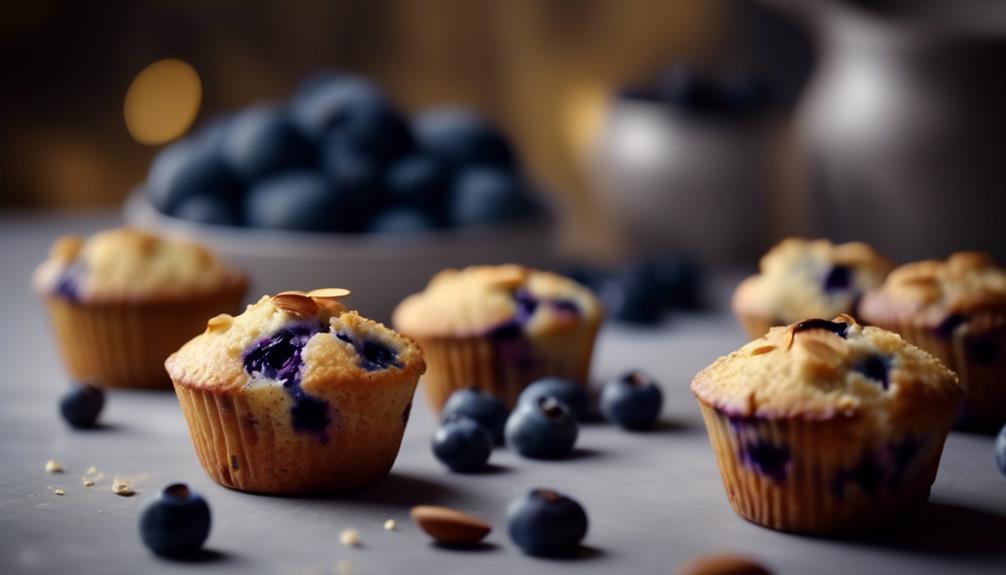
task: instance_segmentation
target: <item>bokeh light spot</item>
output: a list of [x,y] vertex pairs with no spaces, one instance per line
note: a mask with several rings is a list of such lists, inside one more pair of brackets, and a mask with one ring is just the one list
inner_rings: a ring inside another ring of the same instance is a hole
[[193,123],[201,104],[202,88],[199,77],[194,68],[185,62],[175,59],[163,59],[150,64],[135,77],[126,92],[123,111],[127,130],[136,141],[146,144],[162,144],[183,135]]

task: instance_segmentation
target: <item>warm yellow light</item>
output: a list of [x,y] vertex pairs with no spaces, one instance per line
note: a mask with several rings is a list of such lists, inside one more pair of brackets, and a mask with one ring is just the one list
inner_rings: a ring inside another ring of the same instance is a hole
[[134,78],[127,91],[124,103],[124,118],[127,129],[134,139],[145,144],[160,144],[173,140],[186,132],[196,117],[201,103],[202,89],[198,74],[191,65],[176,59],[163,59],[149,65]]

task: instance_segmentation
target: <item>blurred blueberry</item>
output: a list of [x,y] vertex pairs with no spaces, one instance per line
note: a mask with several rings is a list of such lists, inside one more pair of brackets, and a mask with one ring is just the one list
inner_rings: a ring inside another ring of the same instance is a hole
[[328,139],[322,150],[322,160],[323,172],[332,186],[341,191],[347,202],[347,209],[353,213],[357,223],[355,229],[363,229],[374,213],[384,202],[384,190],[381,166],[373,158],[349,145],[345,139],[338,137]]
[[718,86],[720,97],[724,111],[736,115],[747,115],[755,113],[764,108],[769,102],[769,95],[767,87],[760,79],[749,73],[737,72],[726,75],[720,82]]
[[506,139],[497,129],[473,111],[461,106],[448,106],[423,112],[414,119],[413,126],[417,141],[423,150],[456,167],[462,167],[474,165],[488,165],[511,168],[515,165],[514,153]]
[[153,206],[166,213],[172,213],[181,202],[191,196],[203,194],[210,194],[229,199],[235,199],[240,195],[241,187],[219,152],[200,138],[177,141],[162,150],[153,161],[147,177],[146,190]]
[[141,538],[148,548],[158,555],[171,556],[191,556],[199,551],[208,537],[211,526],[211,515],[209,507],[204,498],[181,482],[167,486],[159,493],[157,498],[150,502],[140,516],[140,526]]
[[546,396],[534,401],[529,401],[518,405],[506,421],[505,432],[506,445],[524,457],[538,459],[558,459],[566,456],[572,452],[578,435],[577,419],[569,406],[554,397]]
[[501,443],[503,439],[503,432],[508,416],[508,410],[502,402],[493,396],[475,387],[453,391],[441,410],[444,418],[457,414],[472,418],[488,429],[496,443]]
[[564,403],[571,408],[575,416],[581,421],[585,420],[589,413],[589,396],[584,386],[568,379],[553,376],[539,379],[533,382],[522,391],[518,399],[518,404],[535,403],[546,397],[553,397]]
[[490,431],[472,418],[459,414],[455,414],[446,418],[435,433],[432,442],[432,449],[435,456],[439,461],[455,472],[475,472],[484,468],[493,450],[493,439]]
[[535,211],[534,201],[530,198],[523,182],[510,171],[486,167],[475,167],[463,171],[456,177],[452,191],[450,219],[453,224],[459,226],[481,225],[512,220],[531,214]]
[[529,493],[512,501],[507,510],[508,531],[512,541],[528,555],[553,556],[569,554],[578,548],[588,529],[588,517],[583,507],[574,499],[550,489],[534,489]]
[[393,235],[415,234],[428,231],[436,228],[435,222],[425,213],[410,207],[393,207],[380,212],[372,218],[368,229],[371,233]]
[[664,308],[664,297],[649,270],[644,267],[633,266],[614,275],[603,282],[598,294],[607,313],[615,320],[634,324],[655,324],[662,319]]
[[249,226],[278,229],[326,231],[343,229],[353,217],[337,190],[333,189],[320,173],[305,170],[282,174],[255,184],[249,191],[245,204],[245,218]]
[[367,79],[352,75],[343,75],[336,72],[325,72],[314,76],[301,85],[291,102],[291,110],[296,122],[304,132],[316,139],[320,139],[332,129],[345,123],[347,117],[363,107],[370,106],[373,102],[383,103],[385,99],[380,90]]
[[245,182],[252,183],[272,175],[295,168],[313,167],[317,162],[317,152],[312,144],[298,128],[284,109],[272,106],[260,105],[245,109],[234,118],[224,137],[222,144],[224,157],[231,168]]
[[704,73],[691,67],[680,65],[671,68],[664,72],[657,81],[657,90],[664,100],[669,102],[688,112],[705,113],[716,111],[720,105],[717,87]]
[[214,195],[201,194],[189,197],[181,202],[174,211],[174,215],[179,218],[198,223],[228,226],[235,226],[240,225],[240,216],[239,211],[234,202]]
[[607,420],[629,430],[642,430],[654,427],[659,417],[663,403],[663,394],[656,382],[649,376],[639,371],[631,371],[606,383],[602,388],[599,402],[601,411]]
[[358,154],[369,159],[382,169],[397,160],[414,152],[415,142],[409,124],[391,104],[382,100],[371,100],[358,103],[338,118],[338,122],[332,124],[324,138],[328,140],[337,139]]
[[222,150],[223,143],[226,135],[234,118],[234,114],[217,114],[212,117],[203,123],[196,133],[194,137],[213,150]]
[[85,384],[75,387],[64,395],[60,401],[60,412],[65,421],[72,427],[82,429],[94,427],[105,403],[104,393],[101,389],[89,384]]
[[664,305],[669,308],[688,309],[700,308],[702,304],[700,291],[701,285],[701,272],[695,261],[683,256],[667,256],[654,259],[644,263],[663,296]]
[[446,211],[446,205],[450,192],[451,174],[442,162],[429,155],[417,154],[402,159],[390,166],[385,177],[385,186],[386,200],[390,205],[416,207],[433,216],[439,216]]

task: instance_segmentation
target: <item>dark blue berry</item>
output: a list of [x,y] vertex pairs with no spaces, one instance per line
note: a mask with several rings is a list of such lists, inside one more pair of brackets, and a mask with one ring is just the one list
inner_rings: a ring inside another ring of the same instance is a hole
[[511,172],[494,168],[476,167],[461,171],[455,179],[451,195],[451,204],[450,221],[457,226],[482,225],[514,220],[531,214],[536,211],[534,203],[520,178]]
[[557,556],[570,554],[578,548],[588,529],[588,519],[585,510],[578,502],[567,496],[549,489],[534,489],[529,493],[512,501],[507,510],[508,531],[512,541],[527,554],[542,556]]
[[849,267],[842,265],[833,265],[825,275],[822,282],[825,293],[848,290],[852,285],[852,274]]
[[407,122],[391,104],[382,100],[370,100],[357,105],[330,128],[325,138],[329,140],[336,140],[357,154],[370,160],[382,170],[394,162],[414,152],[416,148],[411,130]]
[[174,211],[175,216],[182,219],[198,223],[229,226],[240,225],[240,212],[233,202],[216,195],[201,194],[189,197],[181,202]]
[[389,205],[412,207],[443,220],[446,201],[450,193],[452,175],[442,162],[430,155],[417,154],[402,159],[389,167],[385,176],[385,186],[386,200]]
[[1004,426],[997,435],[995,442],[995,460],[1000,472],[1004,475],[1006,475],[1006,426]]
[[209,195],[235,201],[240,197],[241,187],[237,179],[224,161],[219,149],[209,145],[201,138],[183,140],[174,143],[162,150],[152,162],[148,175],[145,189],[153,205],[164,213],[174,214],[177,207],[185,200],[191,197],[201,195]]
[[577,418],[583,422],[589,414],[589,397],[585,387],[571,380],[559,377],[547,377],[535,381],[523,390],[518,399],[518,404],[535,403],[545,397],[553,397],[569,406]]
[[348,226],[354,214],[349,211],[341,200],[340,191],[332,188],[320,174],[310,171],[298,171],[279,175],[256,184],[251,188],[245,203],[245,219],[250,226],[274,229],[319,231],[341,230]]
[[384,210],[373,217],[369,225],[368,231],[375,234],[398,235],[424,233],[436,228],[436,224],[426,213],[410,207],[397,207]]
[[497,166],[509,169],[515,165],[514,154],[505,137],[494,127],[470,109],[450,106],[431,110],[421,113],[415,120],[413,126],[417,141],[422,149],[454,167],[477,165]]
[[600,397],[600,410],[607,420],[629,430],[641,430],[653,427],[659,418],[663,402],[663,394],[653,379],[640,371],[631,371],[605,384],[602,389]]
[[211,525],[211,516],[209,507],[204,499],[183,483],[168,485],[156,499],[149,503],[140,518],[140,531],[143,542],[156,554],[167,556],[190,556],[201,550],[209,534]]
[[847,337],[847,333],[849,328],[849,324],[844,322],[836,322],[820,319],[809,319],[798,322],[793,331],[794,334],[809,330],[820,329],[830,332],[844,339]]
[[885,391],[889,386],[889,373],[891,361],[891,357],[874,354],[870,354],[859,361],[852,366],[853,370],[860,373],[869,379],[878,382]]
[[652,325],[658,323],[664,315],[664,295],[647,270],[631,268],[618,273],[604,281],[598,294],[607,313],[615,320],[626,323],[644,325]]
[[645,263],[657,288],[662,294],[663,305],[668,308],[687,309],[696,309],[702,306],[700,290],[701,284],[701,273],[697,264],[691,259],[681,256],[667,256],[651,260]]
[[453,392],[443,406],[442,413],[445,418],[457,414],[463,415],[471,418],[478,422],[489,430],[495,443],[503,443],[504,429],[508,415],[508,410],[502,402],[493,396],[476,388],[459,389]]
[[87,428],[94,427],[104,405],[104,393],[101,389],[89,384],[85,384],[73,388],[62,397],[60,403],[60,412],[65,421],[74,428]]
[[743,463],[779,483],[784,480],[789,469],[790,457],[790,450],[785,446],[777,446],[767,441],[759,440],[748,445],[743,445],[740,449],[740,457]]
[[524,457],[539,459],[558,459],[569,455],[572,451],[578,435],[578,426],[576,417],[569,406],[554,397],[544,397],[539,400],[518,405],[506,422],[505,431],[506,442],[509,447]]
[[327,73],[322,75],[318,75],[303,84],[291,101],[292,114],[301,129],[318,140],[332,130],[345,124],[347,118],[361,108],[384,102],[384,97],[376,86],[368,80],[361,77],[334,73]]
[[484,468],[489,458],[493,448],[493,439],[489,431],[482,425],[472,418],[459,414],[453,414],[446,418],[436,432],[432,441],[432,449],[437,459],[452,470],[458,472],[474,472]]
[[712,81],[702,72],[687,66],[679,65],[669,69],[658,79],[657,90],[663,100],[673,104],[683,111],[693,113],[708,113],[717,110],[720,103],[716,87]]
[[355,337],[348,333],[340,331],[335,334],[337,338],[352,345],[359,357],[359,365],[368,371],[376,371],[393,367],[402,368],[401,363],[397,360],[398,352],[386,344],[379,341],[362,337]]
[[309,168],[317,165],[317,153],[314,146],[294,123],[285,110],[268,106],[254,106],[243,111],[236,116],[224,136],[222,144],[223,155],[231,169],[245,182],[251,183],[276,174],[297,168]]

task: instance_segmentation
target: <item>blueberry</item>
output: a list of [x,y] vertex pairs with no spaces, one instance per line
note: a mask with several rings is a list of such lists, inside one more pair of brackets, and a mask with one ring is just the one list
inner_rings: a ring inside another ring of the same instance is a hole
[[236,116],[224,136],[222,144],[222,153],[229,166],[244,182],[251,183],[294,168],[309,168],[317,164],[316,149],[283,109],[260,105],[246,109]]
[[995,442],[995,458],[997,466],[1003,475],[1006,475],[1006,426],[1004,426],[997,435]]
[[576,500],[550,489],[534,489],[527,494],[512,501],[507,510],[507,518],[509,534],[514,543],[529,555],[552,556],[569,554],[578,548],[588,529],[588,518],[584,509]]
[[337,338],[351,344],[359,357],[359,365],[368,371],[376,371],[391,368],[389,367],[401,368],[402,364],[398,359],[398,352],[383,342],[376,340],[358,336],[342,331],[335,333]]
[[511,172],[494,168],[478,167],[465,170],[458,174],[452,186],[450,219],[454,225],[461,226],[482,225],[512,220],[529,215],[535,211],[535,206],[520,178]]
[[373,102],[384,102],[384,97],[376,86],[362,77],[332,73],[318,74],[304,83],[293,98],[291,104],[292,114],[303,131],[318,140],[332,130],[344,124],[347,118],[361,108],[372,105]]
[[445,418],[455,414],[463,415],[471,418],[483,425],[491,434],[495,443],[502,443],[508,411],[505,405],[499,400],[491,395],[476,388],[468,388],[454,391],[443,406],[442,413]]
[[187,198],[198,195],[213,195],[230,200],[239,198],[241,191],[239,183],[224,161],[218,150],[209,145],[203,140],[199,138],[182,140],[163,149],[153,161],[147,179],[145,189],[153,205],[163,212],[171,214]]
[[641,430],[653,427],[659,418],[663,402],[663,394],[653,379],[640,371],[631,371],[603,385],[600,397],[600,410],[607,420],[629,430]]
[[852,274],[850,268],[844,265],[834,265],[829,268],[822,281],[823,287],[826,293],[838,292],[848,290],[852,285]]
[[539,459],[559,459],[571,453],[575,444],[578,433],[577,421],[570,407],[554,397],[543,397],[535,401],[531,401],[518,406],[507,420],[505,430],[506,443],[512,449],[524,457]]
[[240,225],[240,216],[238,210],[232,202],[218,196],[205,194],[190,196],[181,202],[174,211],[175,216],[182,219],[198,223],[231,226]]
[[101,389],[89,384],[85,384],[74,388],[62,397],[60,403],[60,412],[65,421],[74,428],[87,428],[94,427],[98,417],[104,406],[104,393]]
[[651,260],[645,264],[649,268],[648,272],[662,295],[663,305],[668,308],[687,309],[701,308],[701,297],[700,293],[701,275],[698,265],[691,259],[681,256],[667,256]]
[[480,470],[486,465],[493,448],[493,439],[489,431],[482,425],[472,418],[459,414],[454,414],[447,417],[436,432],[432,441],[432,449],[437,459],[452,470],[458,472],[472,472]]
[[199,494],[191,491],[186,484],[179,483],[166,486],[159,496],[147,505],[140,518],[140,531],[143,542],[156,554],[167,556],[181,556],[192,555],[201,549],[210,532],[211,520],[210,509],[206,502]]
[[398,207],[385,210],[373,217],[368,228],[371,233],[393,235],[422,233],[437,228],[435,222],[425,213],[410,207]]
[[244,207],[245,219],[250,226],[277,229],[326,231],[331,230],[340,230],[349,225],[355,215],[340,198],[339,190],[333,189],[320,174],[310,171],[298,171],[279,175],[256,184],[249,191]]
[[828,331],[844,339],[847,337],[849,324],[844,322],[836,322],[820,319],[809,319],[798,322],[793,331],[794,334],[805,331],[817,329]]
[[382,100],[369,100],[356,106],[333,126],[326,137],[340,140],[353,151],[371,160],[382,169],[399,159],[414,152],[416,148],[410,126],[397,110],[389,103]]
[[859,361],[852,366],[853,370],[860,373],[869,379],[877,382],[881,385],[882,389],[887,390],[889,386],[889,374],[892,357],[875,354],[870,354]]
[[403,159],[390,166],[385,177],[385,189],[387,202],[392,205],[414,207],[442,219],[446,202],[450,192],[451,174],[441,161],[429,155],[416,154]]
[[518,399],[518,406],[527,403],[534,403],[545,397],[553,397],[569,406],[576,417],[582,421],[589,415],[589,399],[586,389],[581,385],[571,380],[559,377],[545,377],[534,382],[524,389]]
[[334,137],[327,140],[322,149],[322,167],[326,177],[334,189],[339,190],[344,199],[345,207],[353,213],[354,229],[362,228],[384,201],[384,183],[382,177],[382,168],[377,161],[365,153],[352,147],[344,138]]
[[616,320],[624,323],[650,325],[658,323],[664,315],[664,295],[648,270],[632,267],[621,271],[603,282],[598,294],[607,313]]
[[687,66],[679,65],[668,69],[659,79],[657,83],[657,89],[663,99],[675,105],[685,112],[698,113],[708,113],[716,110],[719,106],[718,90],[712,81],[700,71]]
[[451,106],[430,110],[422,113],[415,120],[413,126],[416,137],[421,148],[454,167],[462,167],[476,165],[498,166],[505,168],[513,168],[515,164],[514,154],[505,137],[499,131],[470,109]]

